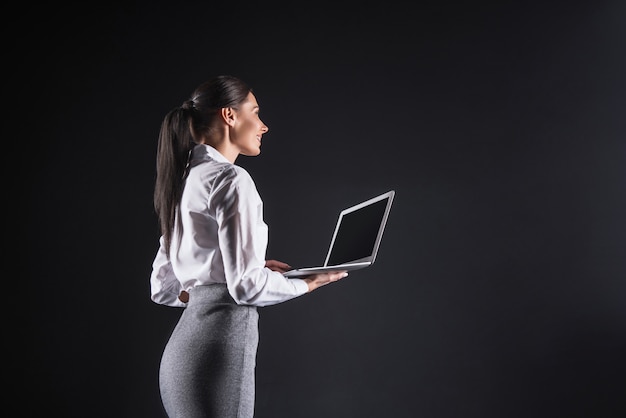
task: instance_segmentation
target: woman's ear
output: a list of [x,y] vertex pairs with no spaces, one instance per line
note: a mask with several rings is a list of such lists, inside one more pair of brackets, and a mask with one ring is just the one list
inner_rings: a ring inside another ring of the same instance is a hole
[[235,113],[234,109],[230,107],[225,107],[227,108],[221,108],[221,114],[222,118],[225,122],[227,124],[230,126],[233,126],[235,121]]

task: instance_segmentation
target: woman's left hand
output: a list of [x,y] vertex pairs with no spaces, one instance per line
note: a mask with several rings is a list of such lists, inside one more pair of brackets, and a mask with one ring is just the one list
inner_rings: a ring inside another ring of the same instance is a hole
[[272,270],[272,271],[276,271],[282,273],[283,273],[291,269],[291,266],[288,264],[280,261],[274,260],[266,260],[266,262],[265,266]]

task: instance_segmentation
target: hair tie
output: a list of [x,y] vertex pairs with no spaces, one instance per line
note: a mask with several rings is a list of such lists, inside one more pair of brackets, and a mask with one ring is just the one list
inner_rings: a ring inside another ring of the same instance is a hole
[[187,100],[182,104],[181,108],[185,110],[191,110],[195,108],[195,104],[193,100]]

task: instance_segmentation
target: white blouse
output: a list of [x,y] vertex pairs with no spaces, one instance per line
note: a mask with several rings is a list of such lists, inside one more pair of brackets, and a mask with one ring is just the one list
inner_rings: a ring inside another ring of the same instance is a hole
[[182,289],[188,291],[196,286],[217,283],[226,283],[230,294],[236,303],[259,306],[273,305],[300,296],[308,291],[308,285],[301,279],[284,277],[280,272],[275,272],[264,266],[268,237],[268,229],[263,219],[263,204],[252,178],[245,169],[231,163],[213,147],[206,145],[197,145],[193,150],[190,162],[190,170],[182,197],[180,218],[182,222],[182,233],[177,226],[173,234],[169,261],[166,255],[162,236],[159,241],[160,245],[152,265],[152,271],[150,279],[152,300],[157,303],[172,306],[183,307],[187,305],[177,298]]

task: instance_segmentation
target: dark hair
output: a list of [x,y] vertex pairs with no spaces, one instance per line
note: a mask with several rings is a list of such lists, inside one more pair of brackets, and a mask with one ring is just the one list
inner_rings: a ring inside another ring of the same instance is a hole
[[[180,106],[167,113],[161,125],[158,143],[156,163],[156,177],[154,195],[154,207],[158,216],[161,233],[164,237],[165,247],[169,258],[172,235],[176,219],[176,214],[180,212],[180,203],[187,174],[187,168],[192,150],[199,140],[210,132],[214,120],[220,113],[220,109],[228,107],[236,107],[245,101],[248,95],[253,90],[245,83],[236,77],[225,75],[221,75],[213,78],[197,87],[189,99]],[[179,222],[180,232],[183,226]]]

